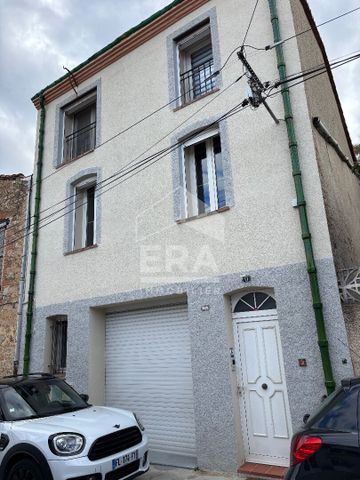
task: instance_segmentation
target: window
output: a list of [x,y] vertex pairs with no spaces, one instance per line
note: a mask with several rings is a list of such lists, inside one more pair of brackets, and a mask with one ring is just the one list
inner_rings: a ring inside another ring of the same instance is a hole
[[64,118],[64,130],[63,153],[63,162],[70,161],[94,149],[96,137],[96,90],[63,108]]
[[268,310],[276,308],[276,303],[273,297],[265,293],[261,292],[253,292],[246,294],[240,299],[236,305],[234,311],[235,313],[256,311],[261,310]]
[[5,234],[6,228],[8,224],[8,220],[0,220],[0,289],[1,287],[2,273],[3,267],[3,263],[5,244]]
[[190,217],[216,210],[226,206],[226,202],[224,184],[224,177],[220,137],[218,131],[214,131],[210,137],[204,138],[201,136],[191,140],[190,143],[184,143],[184,163],[186,187],[185,194],[186,198],[187,216]]
[[52,320],[51,329],[52,329],[51,340],[51,349],[50,372],[53,374],[64,374],[66,371],[67,342],[67,316],[58,316]]
[[76,250],[94,245],[95,243],[95,191],[96,177],[93,176],[77,184],[74,191],[75,199],[74,221],[73,228],[73,244],[72,249]]
[[215,89],[214,64],[213,52],[209,22],[182,39],[177,41],[179,55],[180,87],[181,103],[184,104],[190,102],[203,95]]

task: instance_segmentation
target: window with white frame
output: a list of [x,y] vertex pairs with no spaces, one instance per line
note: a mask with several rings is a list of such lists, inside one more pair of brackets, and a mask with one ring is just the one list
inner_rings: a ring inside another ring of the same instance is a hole
[[75,204],[73,223],[73,251],[95,245],[96,242],[95,233],[96,215],[95,200],[96,176],[91,176],[91,177],[77,183],[74,188]]
[[8,224],[8,220],[0,220],[0,290],[1,288],[2,276],[3,264],[5,245],[5,236],[6,228]]
[[52,374],[64,374],[66,371],[67,349],[67,316],[62,316],[53,317],[51,320],[51,354],[50,363],[49,367]]
[[195,30],[187,34],[184,38],[177,40],[178,51],[179,55],[179,87],[181,98],[181,103],[184,104],[192,101],[205,94],[209,93],[215,88],[214,63],[210,24],[207,22],[206,24],[196,28]]
[[187,217],[195,216],[217,210],[227,205],[226,204],[223,165],[220,135],[218,129],[214,129],[196,137],[183,144],[184,151],[184,167],[186,210]]
[[94,149],[96,138],[96,90],[87,94],[63,108],[64,121],[63,150],[63,162],[70,161]]

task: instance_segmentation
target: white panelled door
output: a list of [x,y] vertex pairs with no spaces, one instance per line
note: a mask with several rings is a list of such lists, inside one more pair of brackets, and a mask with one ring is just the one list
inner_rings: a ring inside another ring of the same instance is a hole
[[111,314],[106,315],[106,387],[105,391],[106,405],[130,410],[139,414],[145,426],[149,439],[151,462],[167,465],[190,467],[196,467],[195,429],[190,344],[190,338],[186,305],[179,305]]
[[239,394],[244,442],[247,448],[247,461],[277,465],[288,465],[289,459],[291,432],[290,416],[280,339],[278,321],[272,316],[268,319],[261,314],[258,319],[254,315],[249,318],[235,318],[234,323],[239,381]]

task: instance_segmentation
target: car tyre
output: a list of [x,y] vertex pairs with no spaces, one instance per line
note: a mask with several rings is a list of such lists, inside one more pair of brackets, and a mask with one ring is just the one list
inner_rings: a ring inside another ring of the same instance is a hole
[[40,468],[37,463],[30,459],[26,458],[18,461],[11,467],[6,480],[46,480]]

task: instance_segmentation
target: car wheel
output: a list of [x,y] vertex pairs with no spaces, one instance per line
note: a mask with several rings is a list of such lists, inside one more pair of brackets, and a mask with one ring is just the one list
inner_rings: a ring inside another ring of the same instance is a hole
[[11,480],[46,480],[40,468],[33,460],[29,459],[22,459],[15,463],[11,468],[6,479]]

